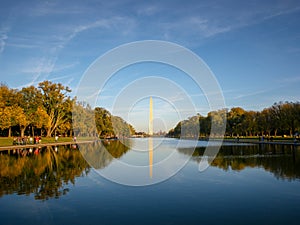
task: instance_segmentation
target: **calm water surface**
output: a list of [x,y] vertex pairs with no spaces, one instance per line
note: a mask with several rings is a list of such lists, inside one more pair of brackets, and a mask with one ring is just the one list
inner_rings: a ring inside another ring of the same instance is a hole
[[[81,149],[82,153],[71,146],[49,147],[42,149],[20,150],[0,153],[0,224],[299,224],[300,216],[300,148],[292,146],[266,145],[224,145],[210,167],[203,172],[198,172],[198,166],[204,151],[205,142],[199,142],[198,147],[183,169],[166,181],[151,186],[134,187],[117,184],[101,177],[97,172],[109,169],[118,160],[128,163],[139,165],[145,165],[149,162],[147,150],[143,152],[146,139],[133,139],[124,145],[118,141],[114,141],[104,144],[109,152],[101,151],[94,153],[89,150],[91,146],[87,145]],[[173,153],[179,160],[187,158],[191,152],[188,141],[182,146],[178,147],[176,139],[167,139],[163,141],[156,139],[153,144],[159,146],[154,152],[153,164]],[[82,155],[88,159],[96,169],[90,167]],[[153,179],[159,175],[153,167]]]

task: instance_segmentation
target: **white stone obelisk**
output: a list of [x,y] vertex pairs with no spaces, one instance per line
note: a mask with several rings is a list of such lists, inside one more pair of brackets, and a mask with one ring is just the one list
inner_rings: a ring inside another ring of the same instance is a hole
[[150,97],[149,108],[149,134],[150,136],[148,141],[149,155],[149,175],[151,179],[152,177],[153,160],[153,141],[151,136],[153,135],[153,102],[152,97]]
[[153,134],[153,102],[152,97],[150,97],[149,108],[149,135],[152,136]]

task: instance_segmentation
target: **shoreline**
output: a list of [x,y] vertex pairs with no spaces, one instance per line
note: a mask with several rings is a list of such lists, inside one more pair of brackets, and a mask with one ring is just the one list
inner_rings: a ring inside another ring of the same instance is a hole
[[[82,141],[79,140],[75,142],[74,141],[58,142],[45,143],[37,144],[16,145],[4,146],[0,146],[0,153],[1,151],[5,151],[23,148],[34,148],[38,147],[38,148],[42,147],[51,146],[59,146],[64,145],[81,144],[92,143],[98,140],[85,140],[87,141],[82,140]],[[287,145],[300,146],[300,142],[292,142],[272,141],[261,141],[251,140],[245,139],[247,140],[239,139],[240,140],[232,139],[222,139],[222,140],[218,138],[215,139],[213,138],[209,140],[212,141],[220,141],[228,143],[233,143],[240,144],[238,143],[245,144],[261,144],[280,145]],[[199,141],[208,141],[208,139],[204,139],[206,140],[200,138]]]
[[[280,145],[291,145],[300,146],[300,143],[298,142],[290,142],[274,141],[267,141],[245,140],[241,139],[237,140],[223,139],[222,142],[233,143],[237,143],[254,144],[263,144]],[[220,141],[222,140],[215,139],[211,139],[214,141]]]
[[17,149],[24,148],[31,148],[53,146],[67,145],[78,144],[92,143],[96,141],[97,140],[88,140],[84,141],[79,141],[73,142],[75,141],[62,142],[58,142],[48,143],[34,144],[18,145],[4,146],[0,146],[0,151],[4,151]]

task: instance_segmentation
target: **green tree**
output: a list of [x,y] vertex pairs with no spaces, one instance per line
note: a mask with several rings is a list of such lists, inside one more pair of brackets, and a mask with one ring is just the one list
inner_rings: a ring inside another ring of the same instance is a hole
[[[44,106],[38,106],[37,110],[33,113],[32,118],[32,125],[36,127],[38,129],[40,129],[40,136],[42,136],[42,128],[47,126],[49,122],[49,116],[46,111],[43,107]],[[34,132],[33,135],[34,137]]]
[[299,117],[296,116],[300,114],[298,114],[297,111],[298,106],[299,108],[299,103],[285,102],[286,103],[280,102],[278,103],[274,103],[274,104],[271,109],[272,109],[272,116],[274,119],[274,124],[275,122],[282,135],[284,134],[288,134],[291,136],[294,134],[297,128],[299,121]]
[[11,89],[7,86],[3,84],[0,84],[0,108],[3,108],[11,106],[18,105],[20,102],[20,96],[19,92],[15,89]]
[[20,96],[17,90],[13,89],[9,89],[7,85],[1,84],[0,87],[0,109],[2,117],[0,120],[0,126],[2,130],[7,129],[8,129],[8,135],[10,138],[12,131],[12,126],[14,126],[18,125],[18,120],[16,120],[15,115],[12,114],[16,114],[15,113],[14,109],[20,110],[16,107],[19,105],[20,101]]
[[257,116],[256,118],[257,112],[253,111],[245,111],[244,116],[244,118],[241,125],[241,128],[245,134],[245,136],[253,136],[257,131],[257,123],[256,125]]
[[258,114],[258,120],[257,118],[258,126],[259,130],[261,135],[268,134],[270,136],[271,136],[272,126],[272,115],[270,109],[267,108],[263,110]]
[[230,134],[232,136],[237,135],[241,135],[243,131],[242,130],[242,125],[244,118],[245,120],[245,115],[246,111],[243,109],[239,107],[233,107],[229,112],[227,116],[227,130]]
[[12,126],[19,126],[20,128],[20,133],[21,137],[24,137],[24,133],[26,128],[29,124],[30,123],[27,118],[24,112],[23,108],[22,108],[19,106],[13,106],[11,110],[12,113],[11,114],[12,118],[11,116],[12,122]]
[[50,82],[51,81],[45,81],[40,83],[39,82],[39,87],[42,91],[42,99],[43,105],[49,117],[48,119],[48,123],[46,127],[47,137],[50,137],[57,128],[68,120],[70,119],[70,115],[72,110],[72,107],[73,103],[71,99],[67,94],[72,91],[67,87],[64,87],[62,84],[58,83],[58,84]]
[[19,105],[23,108],[26,119],[27,122],[23,128],[25,132],[25,130],[30,124],[32,137],[33,135],[34,137],[34,125],[39,123],[40,118],[37,117],[37,112],[40,112],[42,105],[43,105],[42,100],[42,94],[40,90],[33,86],[28,86],[30,87],[25,87],[19,92],[21,97]]
[[95,120],[95,113],[88,104],[86,104],[83,102],[79,102],[75,103],[75,101],[73,105],[73,110],[72,114],[73,118],[73,127],[74,135],[77,136],[95,136],[97,132],[96,133]]
[[207,114],[209,115],[207,117],[201,116],[199,117],[200,131],[200,135],[205,136],[206,136],[210,135],[211,125],[211,114]]
[[1,116],[0,121],[0,127],[3,131],[3,129],[7,129],[9,130],[8,135],[8,137],[11,137],[11,128],[14,126],[19,126],[20,130],[21,136],[24,136],[24,131],[26,126],[28,122],[27,123],[26,117],[22,108],[16,105],[12,106],[10,106],[6,107],[0,111]]
[[0,108],[0,128],[1,130],[8,129],[9,129],[8,135],[10,138],[11,134],[11,107],[8,107],[4,108]]
[[114,134],[118,137],[130,137],[132,133],[132,131],[128,123],[124,121],[121,117],[116,116],[112,116],[112,123],[114,131]]
[[211,129],[213,129],[213,135],[218,136],[223,134],[223,129],[226,125],[226,114],[227,110],[225,109],[220,109],[222,110],[213,111],[209,113],[209,117],[211,118]]
[[293,136],[295,133],[297,120],[296,113],[296,104],[291,102],[287,102],[282,105],[282,112],[283,116],[282,117],[284,120],[284,128],[290,136]]
[[103,108],[97,107],[95,109],[95,121],[97,130],[99,137],[108,137],[116,135],[114,133],[111,117],[113,116],[110,113],[110,112]]

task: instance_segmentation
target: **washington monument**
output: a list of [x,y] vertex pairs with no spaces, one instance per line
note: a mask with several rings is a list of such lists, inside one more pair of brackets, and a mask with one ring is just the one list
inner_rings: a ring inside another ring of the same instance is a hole
[[[151,136],[148,141],[149,155],[149,172],[150,178],[152,178],[152,174],[153,158],[153,141]],[[152,97],[150,97],[149,108],[149,135],[152,136],[153,134],[153,106]]]
[[152,97],[150,97],[149,108],[149,131],[148,131],[150,136],[154,135],[153,134],[153,104]]

